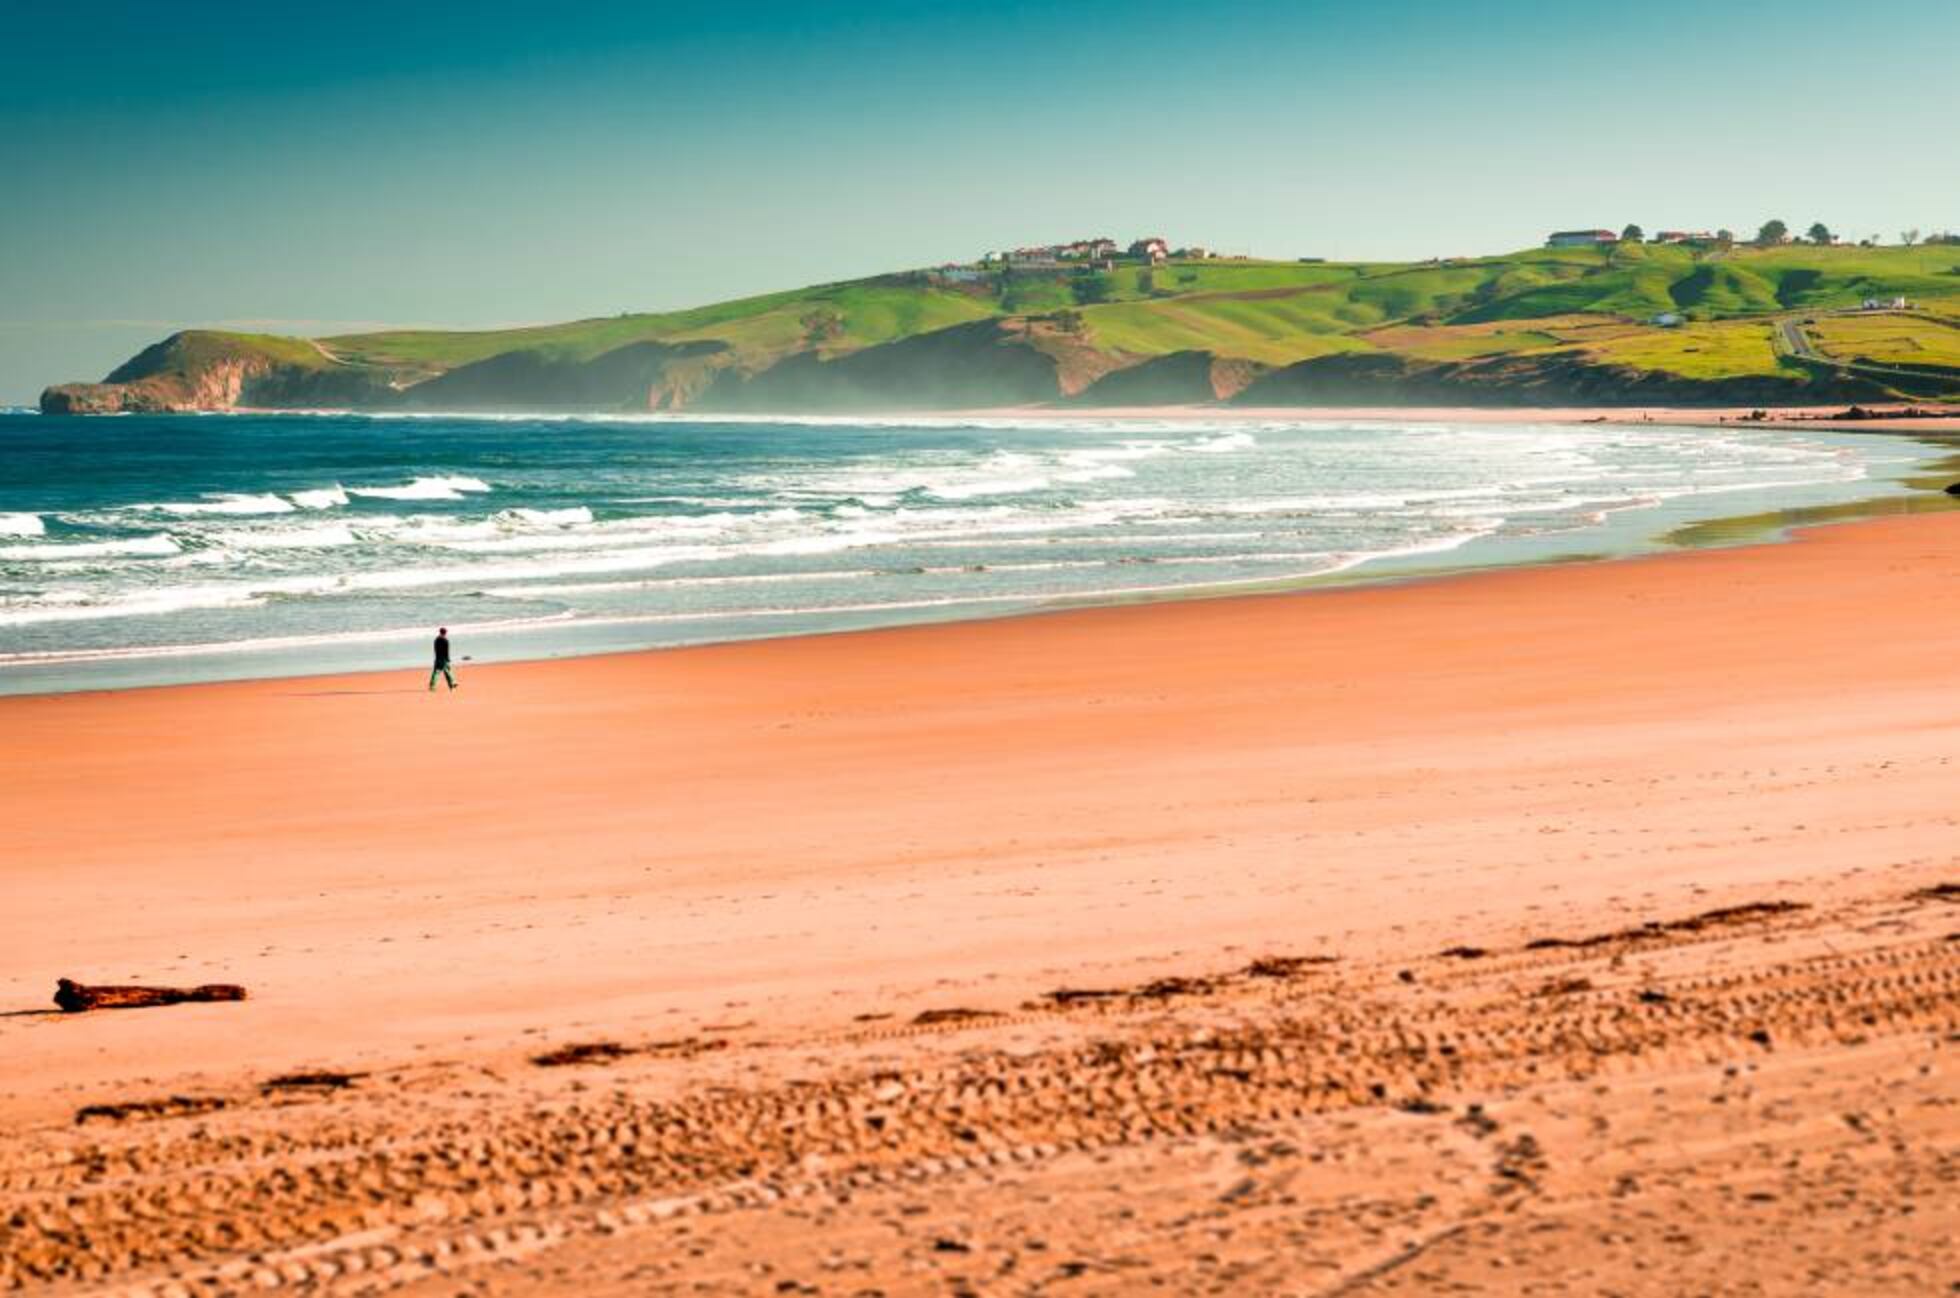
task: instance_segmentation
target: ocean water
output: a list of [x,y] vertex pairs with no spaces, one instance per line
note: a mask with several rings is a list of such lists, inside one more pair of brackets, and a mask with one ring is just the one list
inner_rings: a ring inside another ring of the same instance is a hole
[[247,415],[62,419],[0,413],[0,694],[335,670],[414,667],[437,624],[450,626],[458,653],[480,662],[986,616],[1064,606],[1641,550],[1683,522],[1884,494],[1930,453],[1917,443],[1881,437],[1659,426],[1168,420],[518,418]]

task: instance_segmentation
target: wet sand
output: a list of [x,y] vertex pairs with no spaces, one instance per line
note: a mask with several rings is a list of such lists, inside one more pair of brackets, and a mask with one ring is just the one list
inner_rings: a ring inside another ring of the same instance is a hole
[[[1960,408],[1934,401],[1910,403],[1863,403],[1868,410],[1889,413],[1883,418],[1843,420],[1832,417],[1846,412],[1849,403],[1795,407],[1680,407],[1676,406],[1508,407],[1289,406],[1267,407],[1206,404],[1128,407],[1028,406],[959,413],[968,415],[1005,418],[1121,418],[1226,421],[1365,421],[1503,424],[1653,423],[1674,426],[1729,426],[1893,433],[1945,433],[1960,437]],[[1922,411],[1950,411],[1950,415],[1901,416],[1907,407]],[[922,417],[948,418],[944,411]]]
[[[455,1292],[458,1274],[494,1292],[1302,1292],[1935,1292],[1949,1283],[1960,1179],[1960,1021],[1956,822],[1959,515],[1821,528],[1788,544],[1296,595],[1220,599],[719,647],[471,669],[457,694],[428,695],[417,675],[322,678],[0,700],[8,897],[0,969],[0,1194],[15,1215],[0,1281]],[[56,981],[244,984],[247,1001],[59,1016],[48,1003]],[[596,1047],[557,1067],[531,1062],[564,1045]]]

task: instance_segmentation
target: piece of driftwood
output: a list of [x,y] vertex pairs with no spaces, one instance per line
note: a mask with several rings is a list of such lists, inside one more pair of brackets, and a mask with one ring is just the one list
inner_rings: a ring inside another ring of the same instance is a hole
[[133,1119],[161,1119],[215,1111],[226,1108],[229,1103],[225,1098],[176,1095],[158,1099],[91,1105],[78,1109],[74,1121],[79,1125],[95,1120],[122,1121]]
[[247,997],[243,986],[228,984],[211,984],[188,988],[132,986],[87,986],[66,978],[58,979],[58,989],[53,1000],[63,1011],[73,1013],[105,1008],[140,1008],[192,1002],[240,1001]]
[[352,1073],[319,1070],[297,1072],[279,1075],[260,1083],[261,1094],[270,1094],[281,1091],[318,1091],[343,1089],[351,1086],[357,1081],[367,1076],[366,1072]]

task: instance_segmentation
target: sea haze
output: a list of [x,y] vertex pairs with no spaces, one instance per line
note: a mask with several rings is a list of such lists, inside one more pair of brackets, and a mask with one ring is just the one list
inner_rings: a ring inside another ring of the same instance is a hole
[[437,623],[475,660],[535,657],[995,615],[1050,607],[1646,549],[1681,522],[1882,494],[1926,455],[1922,446],[1889,438],[1647,425],[1518,426],[1320,421],[573,418],[176,416],[81,420],[0,414],[0,693],[415,665]]

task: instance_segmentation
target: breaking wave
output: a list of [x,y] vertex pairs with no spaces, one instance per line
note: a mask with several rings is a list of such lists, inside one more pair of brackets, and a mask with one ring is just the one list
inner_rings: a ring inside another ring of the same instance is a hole
[[0,560],[69,560],[114,557],[136,557],[174,555],[180,553],[181,547],[169,533],[158,533],[149,536],[116,541],[0,546]]
[[290,498],[299,508],[316,510],[333,508],[347,505],[350,499],[346,490],[338,484],[331,487],[290,492]]
[[464,476],[427,476],[416,478],[409,483],[395,486],[345,487],[346,494],[355,497],[394,500],[448,501],[461,499],[466,494],[491,492],[493,488],[479,478]]
[[220,515],[261,515],[287,513],[295,509],[294,504],[276,493],[251,494],[229,493],[213,493],[198,501],[176,502],[132,506],[133,509],[167,513],[179,516]]
[[498,520],[551,527],[559,527],[593,523],[593,514],[588,507],[576,506],[556,509],[515,508],[503,511],[497,515]]

